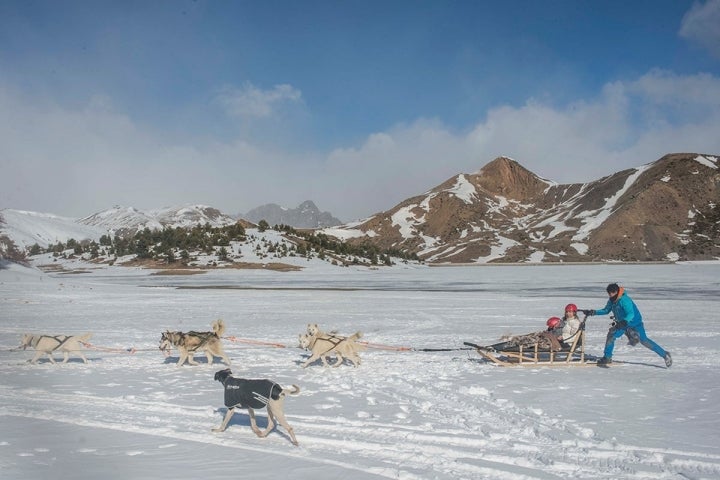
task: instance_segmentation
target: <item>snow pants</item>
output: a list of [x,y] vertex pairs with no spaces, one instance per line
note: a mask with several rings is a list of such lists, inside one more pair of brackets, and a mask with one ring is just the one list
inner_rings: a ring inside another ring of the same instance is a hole
[[626,334],[627,329],[631,329],[635,331],[639,340],[642,345],[651,350],[661,357],[666,356],[666,351],[652,340],[648,338],[644,329],[644,326],[641,322],[639,325],[631,327],[621,328],[611,327],[608,332],[604,352],[604,356],[607,358],[612,358],[614,348],[615,340]]

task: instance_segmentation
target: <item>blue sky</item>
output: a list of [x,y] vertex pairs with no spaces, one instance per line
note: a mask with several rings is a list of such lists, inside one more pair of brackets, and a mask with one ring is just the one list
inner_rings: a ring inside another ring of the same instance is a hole
[[309,198],[347,222],[389,208],[406,198],[421,193],[458,173],[473,173],[500,154],[510,156],[538,175],[561,183],[590,181],[622,169],[654,161],[669,152],[720,153],[720,0],[546,1],[164,1],[5,1],[0,2],[0,169],[3,173],[0,206],[82,217],[117,204],[146,209],[202,202],[233,214],[270,202],[292,207]]

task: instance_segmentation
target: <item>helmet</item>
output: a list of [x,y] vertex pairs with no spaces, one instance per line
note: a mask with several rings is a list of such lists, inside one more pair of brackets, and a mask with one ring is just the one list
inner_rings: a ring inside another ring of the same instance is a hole
[[613,294],[619,291],[619,285],[616,283],[612,283],[607,286],[606,290],[608,294]]
[[557,317],[552,317],[547,320],[546,324],[550,329],[554,329],[558,327],[561,323],[561,319]]
[[576,313],[577,311],[578,310],[576,305],[571,303],[571,304],[566,305],[565,310],[566,314],[568,312],[571,312]]

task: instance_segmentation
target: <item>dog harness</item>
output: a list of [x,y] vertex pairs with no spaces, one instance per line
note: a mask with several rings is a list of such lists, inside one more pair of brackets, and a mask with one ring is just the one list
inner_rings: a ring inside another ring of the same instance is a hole
[[315,344],[320,341],[325,342],[330,344],[330,347],[320,354],[323,355],[328,353],[338,346],[338,345],[346,340],[346,337],[342,337],[333,335],[328,335],[325,337],[314,336],[312,341],[309,345],[310,350],[314,349]]
[[[169,351],[170,347],[167,345],[162,345],[167,342],[176,347],[186,345],[186,338],[189,336],[193,336],[199,338],[200,340],[199,344],[191,348],[186,348],[188,352],[195,352],[206,344],[212,337],[219,338],[215,332],[201,332],[191,331],[186,333],[178,331],[170,332],[163,332],[161,336],[160,347],[160,351]],[[180,338],[176,341],[173,340],[172,335],[176,335]]]
[[200,343],[193,348],[188,348],[188,350],[193,352],[202,347],[209,341],[212,336],[218,338],[214,332],[201,332],[191,331],[183,334],[183,343],[186,337],[190,336],[194,336],[200,339]]
[[228,377],[224,384],[224,403],[226,407],[231,408],[239,407],[244,408],[260,409],[265,407],[270,400],[275,400],[279,399],[282,392],[282,387],[276,383],[266,379],[256,380],[252,380]]
[[33,348],[36,348],[40,341],[44,338],[49,338],[55,340],[58,344],[52,349],[53,351],[58,349],[72,337],[70,336],[62,335],[52,336],[46,335],[42,335],[35,338],[33,338],[33,342],[31,344]]

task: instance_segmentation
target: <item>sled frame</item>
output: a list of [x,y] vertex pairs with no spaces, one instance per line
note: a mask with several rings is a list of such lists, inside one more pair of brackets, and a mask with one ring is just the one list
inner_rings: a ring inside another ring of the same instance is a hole
[[556,367],[579,366],[596,366],[596,360],[587,361],[584,350],[585,338],[584,321],[582,326],[568,350],[552,351],[544,348],[540,348],[537,342],[533,345],[527,346],[519,345],[516,351],[501,350],[497,351],[487,347],[475,346],[478,353],[481,357],[499,366],[523,366],[528,367],[549,366]]

